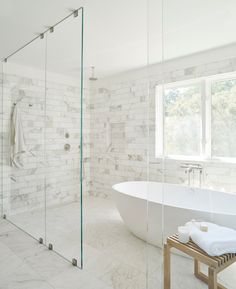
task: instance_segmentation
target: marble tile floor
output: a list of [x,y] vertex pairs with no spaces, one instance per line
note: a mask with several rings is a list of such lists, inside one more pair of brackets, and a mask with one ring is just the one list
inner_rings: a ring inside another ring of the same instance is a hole
[[[0,289],[46,289],[50,288],[63,289],[157,289],[163,288],[162,279],[162,250],[149,245],[132,235],[125,227],[112,201],[105,199],[90,197],[86,197],[84,201],[84,267],[82,271],[60,257],[5,220],[0,220]],[[78,202],[66,205],[50,208],[47,213],[47,239],[54,244],[54,249],[70,260],[75,256],[80,259],[80,214]],[[193,276],[193,261],[179,255],[172,255],[172,289],[203,289],[208,287]],[[43,232],[42,212],[33,212],[10,217],[10,220],[37,237]],[[236,266],[232,266],[220,276],[223,284],[229,289],[236,289]]]

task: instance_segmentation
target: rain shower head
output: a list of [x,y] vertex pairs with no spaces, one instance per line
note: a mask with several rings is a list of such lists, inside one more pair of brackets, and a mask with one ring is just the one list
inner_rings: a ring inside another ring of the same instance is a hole
[[99,79],[96,77],[95,76],[95,66],[91,66],[91,76],[89,78],[90,81],[95,81]]

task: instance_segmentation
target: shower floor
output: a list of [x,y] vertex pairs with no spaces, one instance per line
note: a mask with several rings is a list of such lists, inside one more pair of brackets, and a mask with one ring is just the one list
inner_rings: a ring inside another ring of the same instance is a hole
[[[49,251],[24,233],[5,221],[0,222],[0,289],[21,289],[25,288],[36,289],[47,288],[68,289],[72,288],[95,289],[142,289],[147,288],[152,289],[162,288],[162,252],[159,248],[149,245],[132,235],[126,228],[111,200],[92,197],[85,197],[84,202],[84,271],[73,267],[57,255]],[[70,260],[74,257],[80,258],[80,214],[78,202],[51,208],[47,212],[47,236],[48,242],[52,242],[55,250]],[[177,255],[172,255],[172,289],[199,289],[208,287],[193,276],[193,260]],[[15,216],[9,219],[35,236],[39,236],[43,233],[42,211],[20,214]],[[221,282],[229,289],[235,289],[236,279],[236,266],[231,266],[220,275]]]

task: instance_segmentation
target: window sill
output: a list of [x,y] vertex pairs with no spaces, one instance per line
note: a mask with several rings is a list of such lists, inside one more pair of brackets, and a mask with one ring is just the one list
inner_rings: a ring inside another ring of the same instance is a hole
[[214,164],[229,165],[236,166],[236,158],[203,158],[196,156],[186,157],[188,156],[174,155],[170,155],[168,156],[156,156],[156,159],[161,162],[161,161],[172,162],[170,161],[181,162],[189,162],[207,164]]

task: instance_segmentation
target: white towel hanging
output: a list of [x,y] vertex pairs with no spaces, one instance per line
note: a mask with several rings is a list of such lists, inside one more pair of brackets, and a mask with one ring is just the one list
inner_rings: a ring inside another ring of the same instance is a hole
[[18,168],[22,168],[23,166],[21,159],[22,154],[26,153],[27,152],[27,148],[25,140],[24,132],[22,123],[21,114],[19,106],[19,104],[14,105],[14,106],[11,123],[11,166]]

